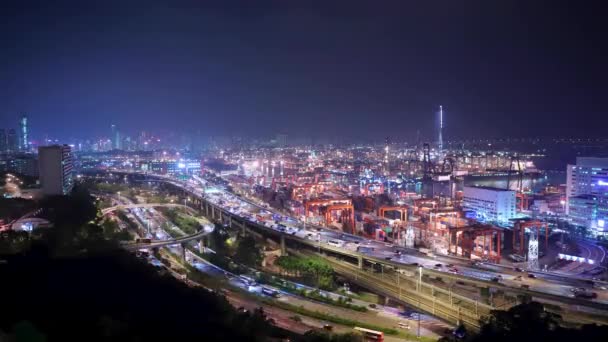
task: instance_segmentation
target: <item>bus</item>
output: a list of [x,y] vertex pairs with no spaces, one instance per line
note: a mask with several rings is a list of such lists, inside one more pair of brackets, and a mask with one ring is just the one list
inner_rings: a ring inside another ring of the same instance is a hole
[[343,247],[344,243],[345,242],[341,240],[331,239],[333,240],[328,240],[328,242],[327,242],[330,246],[337,247]]
[[383,332],[368,329],[359,327],[354,327],[354,330],[359,333],[363,336],[364,341],[375,341],[380,342],[384,341],[384,336]]
[[272,297],[277,298],[280,296],[279,292],[273,289],[267,287],[263,287],[262,289],[262,293],[268,296]]

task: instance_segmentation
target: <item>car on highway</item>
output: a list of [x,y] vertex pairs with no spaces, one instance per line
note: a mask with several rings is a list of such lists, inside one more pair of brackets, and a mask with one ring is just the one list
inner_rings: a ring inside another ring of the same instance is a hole
[[398,326],[399,328],[409,330],[411,328],[409,324],[404,322],[400,322],[399,324],[398,322]]
[[449,268],[448,271],[449,273],[458,274],[459,272],[459,270],[457,268],[453,267],[451,268]]
[[515,275],[514,280],[519,281],[523,280],[522,279],[522,276],[520,275],[517,276],[516,277]]
[[383,259],[390,261],[391,259],[392,261],[392,257],[388,256]]
[[437,268],[441,268],[443,265],[439,263],[437,264],[435,264],[434,267]]
[[516,267],[515,266],[514,271],[519,272],[524,272],[524,270],[522,268]]
[[597,283],[593,285],[593,288],[601,290],[608,290],[608,286],[599,284],[598,285]]
[[528,278],[533,278],[531,279],[537,278],[536,275],[532,274],[533,273],[529,273],[527,274]]

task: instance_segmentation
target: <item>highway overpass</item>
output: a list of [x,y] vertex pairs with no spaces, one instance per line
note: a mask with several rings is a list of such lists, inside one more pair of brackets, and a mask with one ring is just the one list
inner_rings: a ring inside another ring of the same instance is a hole
[[[479,318],[489,314],[491,310],[506,310],[516,302],[496,307],[422,281],[418,267],[376,257],[324,244],[278,231],[234,214],[205,198],[204,194],[186,183],[162,176],[157,177],[145,173],[145,177],[170,184],[194,199],[190,204],[195,205],[205,213],[208,218],[245,230],[251,230],[279,241],[283,252],[288,249],[295,253],[312,255],[320,253],[333,265],[336,272],[372,290],[412,307],[416,307],[454,324],[463,323],[472,328],[479,328]],[[608,313],[607,304],[513,287],[460,274],[453,274],[426,268],[421,271],[425,275],[478,286],[497,289],[514,296],[527,295],[539,301],[560,306],[570,314],[575,311],[588,318],[586,322],[606,323],[608,320],[598,315]],[[369,269],[377,266],[388,271],[380,274]]]
[[213,231],[213,229],[208,229],[206,228],[192,235],[185,236],[178,238],[167,240],[153,240],[149,243],[127,243],[122,245],[122,247],[130,251],[134,251],[142,249],[159,248],[174,245],[180,245],[192,241],[200,240]]

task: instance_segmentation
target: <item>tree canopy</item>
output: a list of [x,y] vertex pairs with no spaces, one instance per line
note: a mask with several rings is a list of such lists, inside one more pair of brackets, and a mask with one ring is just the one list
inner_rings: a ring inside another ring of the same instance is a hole
[[475,342],[480,341],[504,342],[521,341],[604,341],[608,335],[608,327],[604,326],[590,325],[585,325],[579,329],[577,328],[566,328],[561,325],[562,319],[560,315],[547,311],[541,303],[535,302],[526,303],[518,305],[506,311],[497,310],[492,312],[491,315],[482,321],[482,326],[479,334],[471,336],[470,340]]

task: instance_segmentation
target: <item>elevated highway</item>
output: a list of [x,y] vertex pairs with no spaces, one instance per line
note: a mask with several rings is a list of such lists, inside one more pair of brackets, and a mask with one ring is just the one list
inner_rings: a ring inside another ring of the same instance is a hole
[[200,232],[190,235],[174,239],[166,240],[153,240],[149,243],[127,243],[122,245],[122,247],[128,250],[132,251],[141,250],[139,249],[159,248],[174,245],[179,245],[184,244],[191,241],[196,241],[201,239],[213,231],[213,229],[204,228]]
[[[571,314],[576,311],[593,316],[592,322],[607,324],[608,304],[514,287],[491,281],[460,274],[452,274],[427,268],[421,269],[414,265],[410,265],[324,244],[294,235],[284,233],[235,214],[206,198],[204,192],[187,183],[166,177],[157,177],[145,173],[146,177],[170,184],[195,199],[189,203],[198,207],[211,219],[244,230],[251,230],[279,241],[283,252],[288,249],[294,253],[307,254],[321,254],[333,265],[335,270],[351,280],[379,293],[403,303],[420,309],[454,324],[463,323],[472,328],[479,328],[479,318],[489,314],[491,310],[500,310],[507,309],[515,303],[506,304],[500,307],[492,306],[469,297],[456,294],[451,291],[422,281],[421,274],[438,277],[456,282],[463,282],[480,287],[486,287],[500,290],[513,296],[526,295],[535,300],[560,306]],[[381,274],[366,271],[365,267],[377,265],[392,271]]]
[[174,208],[175,207],[180,207],[188,209],[192,208],[185,206],[181,204],[169,203],[146,203],[144,204],[134,204],[122,205],[118,205],[111,207],[106,208],[101,210],[102,215],[106,215],[111,212],[118,210],[128,209],[143,208],[166,207]]
[[[153,240],[149,243],[126,243],[121,246],[124,248],[131,251],[152,248],[159,248],[174,245],[181,245],[193,241],[199,241],[214,230],[213,226],[205,225],[206,221],[201,219],[197,219],[203,228],[197,233],[173,239],[165,240]],[[124,204],[106,208],[101,211],[103,216],[117,210],[141,208],[146,208],[167,207],[171,208],[180,207],[189,210],[194,210],[191,208],[182,204],[168,203],[144,203],[140,204]]]

